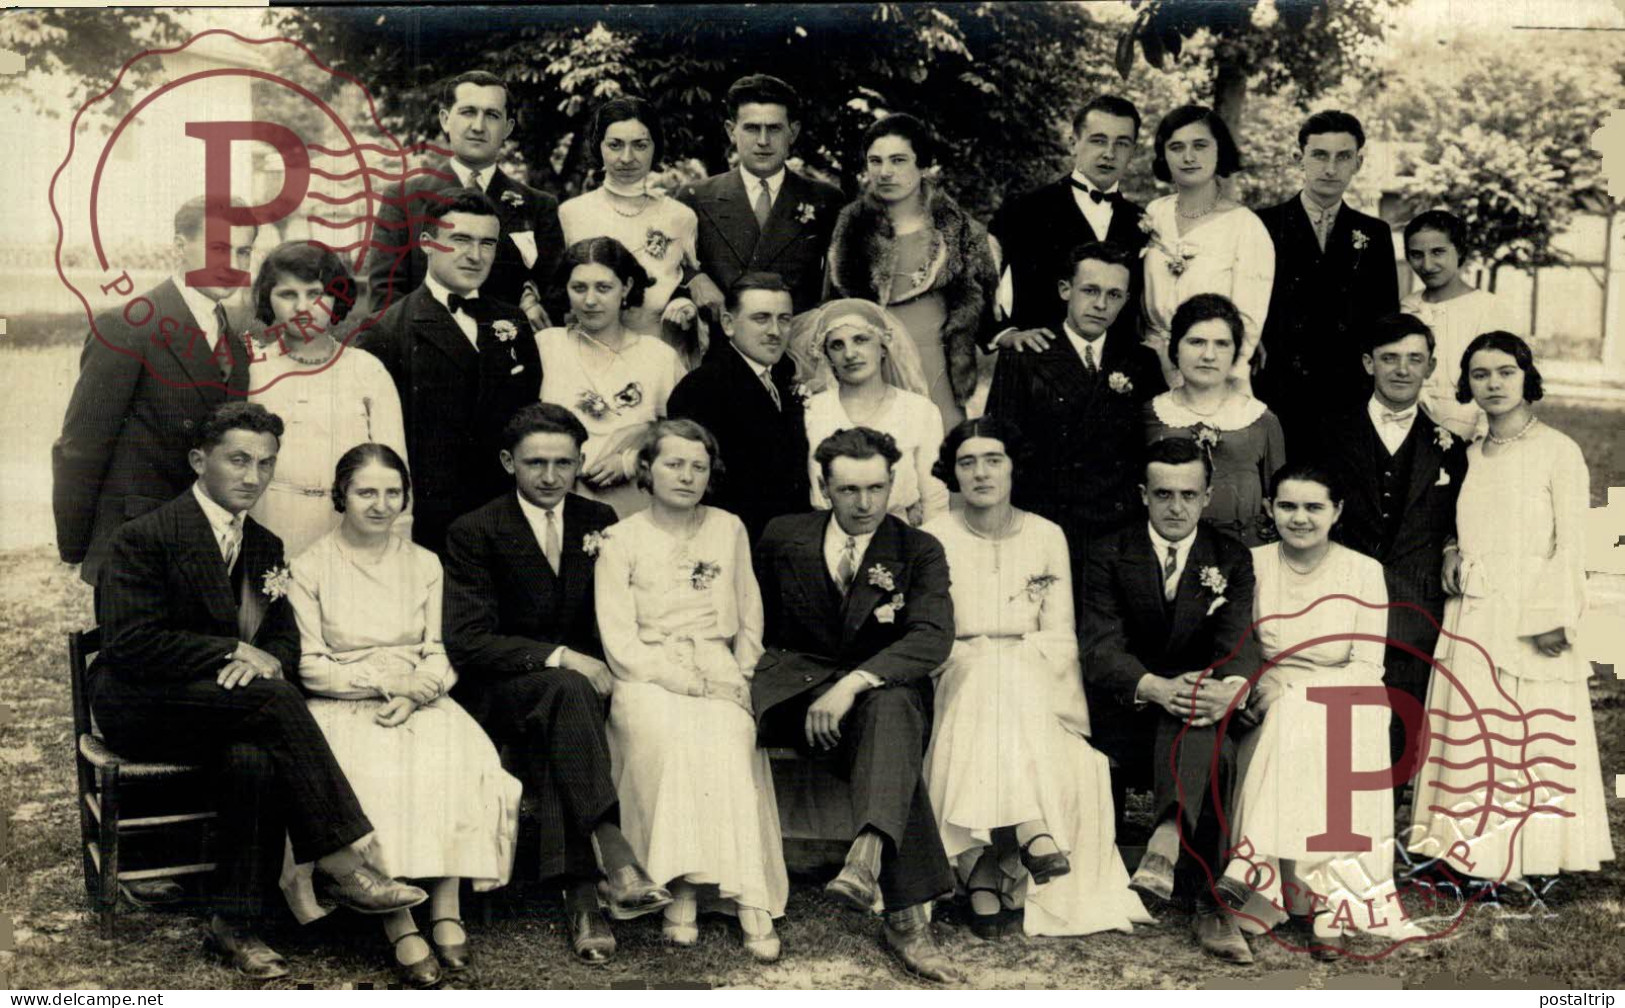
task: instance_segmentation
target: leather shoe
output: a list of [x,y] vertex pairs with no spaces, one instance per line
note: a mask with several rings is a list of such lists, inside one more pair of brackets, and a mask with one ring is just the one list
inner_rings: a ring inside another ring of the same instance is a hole
[[640,865],[633,863],[610,872],[598,886],[600,895],[607,906],[610,916],[616,920],[628,920],[661,910],[672,902],[672,896],[666,888],[655,884]]
[[1243,909],[1251,897],[1253,890],[1244,883],[1228,875],[1223,875],[1214,884],[1214,893],[1221,903],[1233,910],[1239,911]]
[[1205,908],[1198,910],[1193,921],[1193,929],[1203,951],[1222,961],[1242,965],[1248,965],[1254,962],[1253,956],[1234,918],[1218,908]]
[[180,884],[170,878],[159,878],[119,882],[120,893],[133,905],[144,908],[173,905],[185,898],[186,892]]
[[418,887],[399,882],[384,875],[369,865],[363,864],[344,876],[333,876],[320,872],[319,897],[363,914],[384,914],[417,906],[428,899],[427,893]]
[[1019,848],[1020,860],[1024,868],[1030,874],[1034,886],[1046,884],[1053,879],[1068,874],[1071,870],[1069,861],[1066,856],[1058,850],[1054,853],[1041,855],[1031,855],[1030,850],[1031,845],[1041,838],[1047,838],[1054,844],[1054,837],[1047,833],[1040,833],[1035,835]]
[[[395,972],[408,985],[416,989],[431,989],[438,985],[442,979],[441,972],[435,953],[432,949],[421,959],[413,963],[403,963],[397,958],[393,958]],[[396,938],[392,944],[398,946],[401,941],[414,936],[421,937],[421,933],[414,929]]]
[[[457,974],[467,971],[471,966],[471,955],[468,950],[466,930],[461,919],[452,917],[434,919],[431,923],[431,941],[436,955],[448,974]],[[433,938],[435,926],[442,923],[453,923],[464,933],[464,941],[452,944],[442,944]]]
[[933,982],[949,984],[965,983],[966,978],[953,964],[937,943],[922,903],[904,909],[886,913],[883,931],[886,945],[909,973]]
[[616,940],[607,922],[597,909],[579,910],[567,910],[566,915],[573,951],[578,958],[589,964],[604,964],[612,958],[616,950]]
[[1339,931],[1331,935],[1312,934],[1310,941],[1310,955],[1313,960],[1321,962],[1334,962],[1343,957],[1349,950],[1349,938],[1344,932]]
[[268,980],[286,976],[289,972],[288,964],[282,956],[270,948],[250,929],[240,924],[230,923],[217,915],[210,922],[205,932],[205,947],[243,975],[256,980]]
[[1175,881],[1174,866],[1168,859],[1157,853],[1146,852],[1129,883],[1131,888],[1162,901],[1171,901],[1173,894]]
[[839,874],[824,887],[824,892],[842,906],[866,914],[872,912],[880,894],[879,885],[874,875],[865,865],[849,861],[845,863]]

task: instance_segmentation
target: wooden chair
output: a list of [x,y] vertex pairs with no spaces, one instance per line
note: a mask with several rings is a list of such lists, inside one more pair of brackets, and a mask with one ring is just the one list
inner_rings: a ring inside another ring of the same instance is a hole
[[[121,870],[121,841],[131,836],[182,827],[195,833],[218,815],[213,811],[189,811],[124,818],[125,788],[136,787],[147,791],[202,775],[201,767],[177,764],[141,762],[124,758],[111,749],[96,728],[90,710],[85,680],[89,657],[101,649],[99,627],[81,632],[69,632],[67,639],[74,728],[84,876],[87,896],[99,915],[103,938],[112,938],[121,882],[200,874],[213,871],[216,865],[199,857],[189,863]],[[206,833],[199,850],[206,850]]]

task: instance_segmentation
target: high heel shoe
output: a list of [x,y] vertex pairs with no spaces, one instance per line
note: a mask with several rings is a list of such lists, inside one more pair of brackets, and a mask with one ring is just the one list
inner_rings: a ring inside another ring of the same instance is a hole
[[[781,943],[772,923],[771,917],[758,911],[742,911],[739,916],[743,947],[757,962],[768,963],[777,961],[781,954]],[[754,932],[747,924],[747,919],[759,917],[766,920],[766,932]]]
[[1055,878],[1063,876],[1070,872],[1070,863],[1066,856],[1058,850],[1054,853],[1034,856],[1030,852],[1031,845],[1041,838],[1048,838],[1055,844],[1055,839],[1050,833],[1037,833],[1019,848],[1020,859],[1024,868],[1030,875],[1035,886],[1045,884]]
[[[998,889],[988,886],[970,886],[967,891],[967,902],[970,914],[969,925],[972,933],[986,941],[995,941],[1005,936],[1006,915],[1002,895]],[[995,896],[999,908],[991,913],[981,913],[975,909],[974,894],[979,892],[989,893]]]
[[[392,957],[397,975],[407,984],[418,989],[430,989],[438,985],[442,978],[439,963],[432,948],[423,959],[413,963],[401,963],[397,957]],[[400,942],[412,936],[421,937],[421,932],[415,929],[401,935],[393,940],[392,946],[398,947]]]
[[[471,966],[471,955],[468,950],[467,935],[462,919],[454,917],[437,918],[431,922],[430,938],[433,950],[448,974],[454,975],[467,971]],[[464,935],[464,941],[453,944],[440,944],[434,937],[434,928],[441,923],[455,924]]]

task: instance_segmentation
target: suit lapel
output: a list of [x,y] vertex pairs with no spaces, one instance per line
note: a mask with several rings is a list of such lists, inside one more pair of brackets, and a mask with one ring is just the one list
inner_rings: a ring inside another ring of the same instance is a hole
[[[854,581],[844,600],[840,646],[844,650],[860,631],[864,622],[883,599],[904,591],[904,572],[901,554],[901,538],[896,519],[888,515],[877,529],[860,561]],[[869,572],[883,566],[893,579],[895,587],[889,591],[870,583]]]
[[[728,384],[737,386],[746,401],[738,405],[752,407],[752,411],[760,414],[776,416],[781,410],[774,405],[770,395],[756,373],[741,354],[730,345],[719,346],[718,354],[722,355],[721,366]],[[785,397],[780,389],[781,403]]]
[[1415,505],[1436,479],[1442,454],[1436,439],[1437,426],[1418,405],[1416,417],[1407,436],[1407,440],[1414,439],[1409,483],[1402,513]]
[[1063,329],[1047,350],[1043,351],[1036,363],[1038,372],[1044,381],[1058,391],[1079,400],[1090,395],[1095,377],[1087,372],[1072,343]]
[[798,610],[812,615],[806,630],[826,640],[828,652],[833,655],[838,647],[837,621],[841,619],[843,609],[839,591],[831,583],[823,555],[823,539],[830,516],[829,512],[808,513],[800,524],[795,537],[786,544],[790,568],[780,580],[780,590],[787,596],[799,596],[799,606],[786,606],[787,612]]
[[[198,331],[202,329],[201,320],[196,319],[173,279],[166,279],[154,292],[154,315],[159,319],[170,318],[180,323],[180,327],[165,344],[200,396],[210,400],[212,390],[206,387],[210,383],[221,384],[221,374],[212,357],[213,351],[204,335],[193,336],[187,329],[188,324]],[[236,389],[246,388],[247,354],[238,352],[234,346],[232,380],[237,380]]]
[[418,338],[435,347],[452,362],[465,371],[477,371],[479,355],[445,307],[436,300],[425,284],[411,295],[415,300],[411,306],[409,338]]
[[[541,596],[554,589],[559,579],[552,570],[532,529],[526,520],[515,493],[504,493],[504,503],[500,512],[500,534],[517,569],[535,572],[535,578],[526,581],[541,601]],[[566,569],[565,559],[568,553],[569,523],[577,508],[566,507],[565,528],[561,529],[561,570]]]
[[[1209,591],[1200,584],[1201,568],[1213,564],[1215,557],[1211,539],[1213,534],[1199,525],[1195,535],[1196,537],[1177,585],[1171,617],[1168,647],[1169,654],[1176,652],[1199,626],[1205,617],[1207,607],[1211,602]],[[1250,606],[1253,600],[1249,599],[1245,603]],[[1235,604],[1233,600],[1226,604]]]
[[[238,617],[237,601],[213,529],[199,504],[189,488],[177,512],[177,539],[180,545],[178,562],[201,597],[209,613],[217,620],[235,625]],[[248,562],[245,533],[244,555],[239,558],[239,563]]]
[[1130,600],[1133,612],[1155,614],[1163,627],[1168,625],[1169,616],[1168,605],[1164,598],[1162,584],[1162,568],[1147,531],[1141,526],[1132,538],[1132,546],[1122,554],[1122,562],[1127,569],[1126,586],[1133,596]]
[[1350,443],[1347,449],[1352,455],[1358,477],[1355,481],[1356,491],[1364,497],[1371,514],[1381,514],[1381,462],[1386,450],[1367,411],[1362,409],[1356,416],[1352,425]]
[[759,228],[749,204],[740,169],[734,168],[718,180],[711,198],[703,202],[702,206],[715,224],[718,232],[743,267],[750,262],[758,238]]
[[1139,229],[1140,208],[1124,199],[1115,202],[1112,216],[1106,240],[1130,249],[1136,248],[1143,243],[1144,234]]
[[[562,595],[559,604],[561,629],[573,625],[577,607],[587,594],[585,581],[593,575],[593,569],[584,552],[583,543],[587,530],[585,519],[585,499],[573,495],[568,495],[561,535],[559,588]],[[543,568],[548,567],[543,556]]]
[[757,239],[752,255],[758,263],[769,263],[792,241],[799,237],[803,227],[799,215],[799,206],[807,201],[808,195],[804,181],[794,172],[786,169],[785,177],[773,205],[766,225]]

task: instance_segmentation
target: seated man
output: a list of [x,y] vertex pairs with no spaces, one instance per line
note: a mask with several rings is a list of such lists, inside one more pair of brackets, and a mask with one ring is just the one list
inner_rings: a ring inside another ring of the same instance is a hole
[[567,407],[534,402],[516,411],[504,429],[499,461],[516,482],[516,492],[505,493],[454,522],[447,533],[445,557],[444,642],[460,678],[451,695],[479,721],[499,747],[512,744],[520,758],[526,806],[532,808],[541,830],[539,878],[562,878],[573,951],[589,964],[607,962],[616,950],[615,939],[598,908],[598,889],[603,888],[612,916],[626,919],[659,910],[672,901],[669,893],[651,881],[621,833],[601,698],[610,692],[612,676],[603,659],[595,621],[593,543],[617,518],[611,507],[570,493],[580,467],[587,430]]
[[883,896],[886,942],[909,971],[938,982],[960,982],[964,978],[934,942],[925,904],[954,886],[921,772],[930,730],[931,675],[949,655],[955,633],[947,563],[940,543],[887,514],[893,467],[901,456],[890,435],[861,427],[835,432],[813,454],[833,510],[783,516],[769,523],[755,551],[765,614],[764,652],[752,682],[752,700],[763,745],[789,745],[833,759],[833,770],[851,783],[853,821],[861,825],[842,870],[825,891],[846,906],[865,913]]
[[1093,743],[1127,772],[1149,771],[1154,777],[1155,829],[1130,886],[1163,900],[1172,899],[1183,839],[1201,863],[1186,857],[1181,874],[1199,909],[1193,924],[1204,951],[1226,961],[1249,964],[1253,958],[1233,918],[1218,908],[1208,877],[1221,873],[1229,840],[1209,799],[1217,775],[1220,795],[1230,794],[1236,748],[1230,738],[1217,736],[1228,708],[1260,664],[1256,643],[1250,632],[1255,585],[1250,552],[1244,545],[1197,522],[1211,494],[1211,463],[1193,440],[1171,437],[1149,447],[1142,494],[1150,519],[1098,542],[1088,561],[1081,628],[1084,679],[1095,731]]
[[287,975],[287,962],[256,935],[267,883],[278,877],[286,835],[296,861],[317,864],[318,894],[363,913],[376,914],[414,906],[428,898],[422,889],[395,882],[364,863],[354,847],[373,830],[298,689],[286,678],[298,668],[301,641],[283,583],[288,576],[280,540],[246,515],[273,477],[283,422],[256,403],[223,403],[200,424],[188,459],[197,481],[179,496],[117,529],[99,574],[98,613],[104,645],[88,675],[92,709],[110,747],[132,759],[194,763],[221,768],[217,791],[219,880],[206,943],[243,974],[259,980]]

